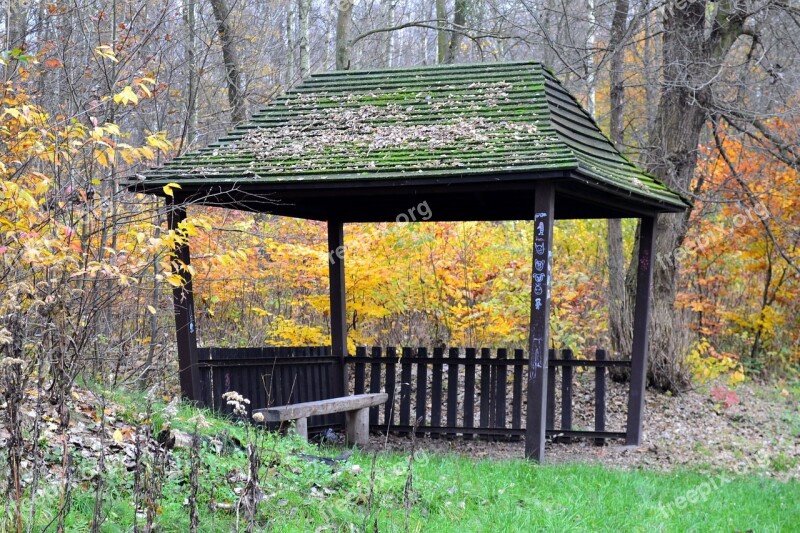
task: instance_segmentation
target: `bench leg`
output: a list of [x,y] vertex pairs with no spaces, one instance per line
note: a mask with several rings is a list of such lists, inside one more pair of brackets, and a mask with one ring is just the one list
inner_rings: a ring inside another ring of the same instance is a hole
[[300,418],[296,419],[295,424],[295,433],[302,438],[307,441],[308,437],[307,418],[303,417],[305,418]]
[[368,444],[369,434],[369,407],[346,412],[346,439],[349,444],[356,444],[360,446]]

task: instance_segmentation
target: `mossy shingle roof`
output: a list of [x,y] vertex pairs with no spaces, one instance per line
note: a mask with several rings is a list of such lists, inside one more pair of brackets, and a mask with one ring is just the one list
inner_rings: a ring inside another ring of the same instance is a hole
[[162,185],[176,181],[185,189],[199,189],[203,186],[233,184],[241,188],[253,184],[344,182],[428,178],[486,177],[559,171],[664,207],[671,211],[684,209],[688,202],[634,165],[613,146],[589,115],[549,71],[536,62],[427,67],[365,71],[344,71],[315,74],[262,109],[249,121],[207,148],[175,158],[163,166],[149,170],[133,187],[158,193]]

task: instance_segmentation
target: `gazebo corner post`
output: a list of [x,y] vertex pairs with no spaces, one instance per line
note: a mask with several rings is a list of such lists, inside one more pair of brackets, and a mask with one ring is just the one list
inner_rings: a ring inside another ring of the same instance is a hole
[[529,338],[529,356],[525,450],[526,457],[542,463],[544,459],[546,428],[549,327],[552,257],[552,241],[554,217],[555,189],[553,182],[542,182],[536,185],[534,203],[534,239],[532,273],[531,315]]
[[346,360],[348,354],[347,337],[346,299],[345,284],[345,264],[344,225],[342,221],[336,220],[329,220],[327,224],[328,236],[328,252],[327,257],[329,268],[330,324],[331,332],[331,350],[334,357],[338,358],[341,369],[341,388],[340,395],[347,395],[349,387],[349,378]]
[[[189,268],[191,261],[188,242],[177,246],[173,252],[176,260],[182,263],[183,268],[179,268],[177,263],[173,260],[172,267],[174,272],[181,276],[183,280],[181,285],[173,288],[173,304],[176,328],[176,334],[179,368],[179,378],[182,396],[191,401],[201,401],[201,390],[200,375],[197,357],[197,340],[192,278]],[[173,198],[167,202],[167,217],[169,230],[174,231],[178,230],[180,223],[186,219],[187,214],[186,205]]]
[[641,442],[642,426],[645,398],[645,392],[647,376],[649,321],[654,261],[654,254],[656,222],[655,217],[643,217],[640,221],[639,248],[637,264],[637,275],[633,327],[630,382],[626,434],[626,445],[639,446]]

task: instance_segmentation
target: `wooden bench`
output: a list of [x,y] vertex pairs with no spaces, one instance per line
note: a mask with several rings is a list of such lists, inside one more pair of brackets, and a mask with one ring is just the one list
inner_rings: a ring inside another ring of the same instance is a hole
[[264,418],[264,422],[277,422],[296,421],[296,433],[305,439],[308,438],[307,418],[311,416],[324,415],[335,413],[344,412],[346,417],[346,439],[349,444],[367,445],[369,433],[369,408],[386,403],[389,396],[385,393],[370,393],[288,405],[253,410],[253,415],[260,413]]

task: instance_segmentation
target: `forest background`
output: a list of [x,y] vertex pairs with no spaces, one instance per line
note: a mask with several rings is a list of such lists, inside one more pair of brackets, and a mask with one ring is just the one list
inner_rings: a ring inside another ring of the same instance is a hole
[[[55,400],[63,399],[78,376],[102,383],[176,386],[171,294],[182,278],[174,272],[173,247],[189,238],[192,248],[200,344],[209,346],[324,345],[329,343],[326,232],[322,223],[215,209],[190,208],[190,217],[178,232],[166,230],[166,207],[156,198],[128,193],[121,181],[176,155],[205,145],[314,71],[537,59],[552,68],[629,158],[694,201],[689,213],[659,217],[650,384],[678,392],[692,381],[722,377],[732,382],[797,374],[800,363],[800,198],[798,117],[800,8],[794,1],[483,0],[265,1],[245,0],[5,0],[2,19],[0,146],[0,348],[23,380],[46,378]],[[350,345],[521,347],[526,345],[530,307],[532,223],[522,221],[490,223],[399,223],[346,225],[348,330]],[[637,229],[635,221],[561,221],[555,226],[552,344],[585,355],[600,346],[623,358],[629,354],[632,274],[630,261]]]

